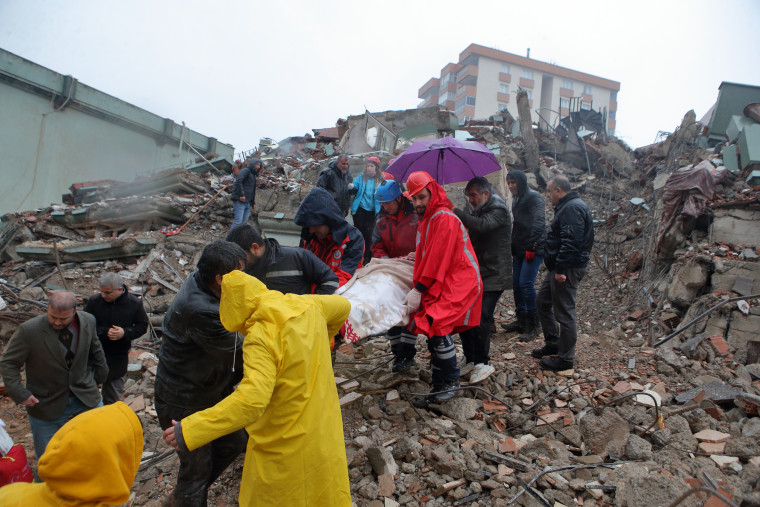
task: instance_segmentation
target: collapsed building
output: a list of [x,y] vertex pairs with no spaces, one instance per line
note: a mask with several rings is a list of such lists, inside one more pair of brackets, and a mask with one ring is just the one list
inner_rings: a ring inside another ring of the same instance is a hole
[[[698,121],[691,111],[672,132],[662,133],[655,144],[634,151],[600,127],[592,111],[573,111],[555,125],[536,128],[505,112],[460,126],[451,113],[434,108],[348,116],[333,127],[274,143],[264,139],[256,155],[266,166],[258,182],[256,221],[267,234],[291,245],[300,233],[291,218],[323,168],[340,152],[350,155],[352,173],[359,173],[367,156],[378,155],[385,163],[415,140],[450,135],[476,140],[491,149],[503,167],[526,170],[531,186],[541,189],[554,173],[566,173],[594,213],[597,241],[578,298],[579,344],[575,370],[556,374],[541,371],[528,354],[532,347],[499,330],[493,337],[492,354],[497,373],[454,400],[422,410],[410,405],[416,393],[426,393],[430,377],[424,352],[408,375],[391,374],[387,363],[388,341],[383,336],[340,347],[334,367],[342,407],[352,494],[356,505],[663,505],[667,504],[756,505],[760,500],[760,262],[760,119],[757,115],[758,86],[736,104],[722,96],[734,85],[725,82],[711,116]],[[120,272],[134,293],[141,294],[152,325],[132,351],[124,400],[140,415],[150,456],[145,458],[135,485],[136,505],[157,505],[170,492],[177,469],[176,455],[162,444],[152,400],[163,314],[195,265],[205,244],[224,237],[234,216],[228,190],[231,166],[200,157],[193,170],[171,169],[130,182],[102,181],[73,183],[64,203],[41,209],[4,215],[0,232],[0,294],[9,308],[0,312],[0,340],[6,343],[18,323],[44,311],[47,289],[67,288],[84,297],[92,293],[103,270]],[[242,464],[238,462],[211,488],[210,499],[218,505],[235,503]],[[2,407],[16,416],[8,431],[25,434],[23,411],[3,397]],[[497,321],[507,321],[515,312],[507,292],[497,307]],[[464,206],[461,184],[446,187],[456,206]],[[502,173],[488,176],[507,200]]]

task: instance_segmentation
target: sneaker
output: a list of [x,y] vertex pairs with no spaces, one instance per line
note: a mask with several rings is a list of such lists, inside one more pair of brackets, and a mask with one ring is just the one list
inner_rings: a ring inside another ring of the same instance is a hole
[[557,357],[543,358],[539,363],[542,368],[554,371],[563,371],[573,369],[573,362],[561,359]]
[[434,387],[434,391],[448,391],[448,392],[442,392],[433,396],[433,400],[438,403],[444,402],[459,396],[460,392],[459,390],[455,390],[449,391],[447,390],[456,389],[460,387],[459,381],[455,381],[445,385],[441,388],[435,389]]
[[393,363],[392,370],[394,372],[404,372],[410,369],[414,364],[414,358],[396,358]]
[[460,366],[460,377],[465,377],[469,375],[473,370],[475,367],[475,365],[472,361]]
[[531,355],[536,358],[542,358],[546,356],[550,356],[558,354],[558,347],[553,345],[545,344],[543,347],[535,349],[531,353]]
[[495,368],[491,364],[478,363],[472,370],[470,374],[469,379],[470,383],[478,383],[483,381],[487,379],[491,374],[495,372]]

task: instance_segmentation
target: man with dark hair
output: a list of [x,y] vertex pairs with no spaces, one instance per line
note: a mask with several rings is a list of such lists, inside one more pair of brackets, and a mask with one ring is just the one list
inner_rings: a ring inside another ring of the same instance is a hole
[[502,198],[495,194],[492,186],[486,178],[478,177],[469,180],[464,191],[471,207],[464,211],[457,208],[453,210],[467,229],[477,258],[483,285],[483,292],[480,325],[460,332],[466,362],[474,365],[469,378],[472,383],[482,382],[496,370],[489,362],[491,327],[494,321],[494,311],[501,294],[512,285],[512,257],[510,248],[512,228],[512,222],[509,210]]
[[[37,459],[41,457],[53,435],[72,417],[102,404],[98,384],[103,383],[108,375],[108,368],[100,341],[97,336],[95,318],[87,312],[76,312],[76,295],[67,291],[53,291],[48,302],[47,315],[40,315],[23,323],[12,337],[0,361],[4,384],[11,399],[25,407],[28,413]],[[25,368],[26,384],[21,384],[21,367]]]
[[357,268],[361,267],[364,249],[364,240],[359,230],[346,221],[343,214],[327,191],[322,188],[314,188],[303,200],[294,217],[295,224],[302,227],[301,240],[301,247],[311,251],[334,271],[339,280],[339,286],[343,285],[352,278]]
[[102,386],[103,404],[110,404],[121,400],[126,379],[128,364],[128,354],[133,340],[142,336],[148,328],[148,317],[140,299],[129,292],[120,275],[108,271],[99,278],[99,293],[89,298],[84,308],[85,311],[95,316],[97,334],[102,344],[109,370],[109,376]]
[[350,208],[352,203],[352,195],[355,193],[351,175],[348,170],[349,166],[349,160],[347,155],[341,153],[336,160],[329,163],[328,167],[321,172],[316,185],[317,187],[325,189],[335,201],[344,217],[348,214]]
[[233,203],[234,218],[232,226],[247,222],[250,215],[251,209],[255,207],[256,180],[257,176],[261,170],[261,160],[252,157],[247,165],[237,173],[231,196]]
[[577,336],[575,303],[578,286],[586,273],[590,253],[594,239],[593,219],[589,207],[581,200],[577,191],[571,190],[570,182],[564,175],[557,175],[547,183],[547,192],[554,208],[554,216],[547,234],[545,264],[548,269],[537,296],[537,306],[545,341],[545,345],[532,351],[533,356],[541,359],[540,364],[542,368],[559,371],[573,368]]
[[[242,340],[237,333],[227,331],[220,321],[219,310],[222,276],[234,270],[244,269],[246,254],[238,245],[225,241],[215,241],[204,248],[196,269],[187,279],[174,299],[164,318],[163,329],[164,335],[159,353],[159,361],[155,384],[155,407],[162,430],[172,426],[172,422],[213,406],[230,394],[242,377]],[[208,488],[244,448],[248,437],[242,429],[219,438],[191,452],[179,451],[180,463],[176,486],[169,505],[188,506],[206,506]]]
[[264,239],[255,227],[248,224],[242,224],[235,227],[228,233],[226,240],[235,243],[245,251],[247,259],[245,272],[263,282],[269,290],[276,290],[284,293],[332,295],[338,287],[338,277],[328,266],[307,249],[281,246],[276,239],[270,238]]

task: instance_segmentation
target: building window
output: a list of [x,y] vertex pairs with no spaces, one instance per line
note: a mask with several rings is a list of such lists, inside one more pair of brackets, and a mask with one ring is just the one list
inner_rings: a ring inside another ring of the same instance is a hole
[[506,94],[510,93],[509,92],[509,84],[505,83],[500,83],[499,89],[499,93]]
[[458,117],[462,112],[463,114],[465,106],[465,101],[466,97],[461,98],[455,102],[455,113]]
[[451,81],[454,81],[456,76],[454,73],[446,73],[441,80],[440,86],[442,86]]
[[612,91],[610,95],[610,100],[613,101],[617,101],[617,91]]
[[474,96],[467,96],[466,99],[466,105],[469,106],[475,106],[476,101]]
[[591,95],[592,93],[592,87],[589,85],[584,85],[583,89],[583,93],[587,95]]
[[500,72],[505,74],[509,74],[510,72],[510,68],[509,64],[503,63],[502,62]]
[[523,69],[522,72],[522,78],[530,80],[533,80],[533,71],[531,70]]
[[464,86],[458,86],[456,92],[456,96],[458,96],[466,91],[466,87]]
[[592,108],[592,106],[590,102],[586,102],[584,100],[581,104],[581,109],[584,110],[591,110]]
[[561,87],[565,89],[572,90],[574,89],[574,84],[572,80],[564,79],[562,79],[561,83]]
[[498,112],[501,112],[507,110],[508,108],[507,104],[502,103],[498,103]]
[[569,98],[563,97],[561,97],[560,100],[560,108],[563,109],[569,109],[570,105],[570,101]]

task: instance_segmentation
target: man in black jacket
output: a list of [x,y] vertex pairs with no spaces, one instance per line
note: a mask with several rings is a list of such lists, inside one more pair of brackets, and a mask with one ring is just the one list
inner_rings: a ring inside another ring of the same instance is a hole
[[250,215],[251,209],[255,206],[256,178],[261,169],[261,161],[255,158],[251,158],[247,166],[238,172],[233,186],[231,197],[233,204],[234,217],[232,227],[239,224],[247,222]]
[[[230,394],[242,377],[242,338],[236,333],[228,332],[220,322],[219,310],[222,277],[229,272],[244,267],[246,256],[241,247],[226,241],[216,241],[206,246],[198,262],[197,269],[189,276],[174,299],[164,318],[163,329],[164,334],[159,354],[159,361],[155,383],[155,407],[161,428],[165,430],[184,417],[213,406]],[[180,465],[175,490],[167,505],[188,506],[207,506],[207,489],[246,446],[247,438],[245,430],[241,429],[190,452],[179,451]]]
[[512,241],[511,245],[513,264],[513,281],[514,299],[517,315],[516,323],[501,324],[506,331],[521,331],[520,341],[531,341],[540,331],[540,324],[537,312],[535,282],[543,258],[546,237],[544,200],[539,193],[528,188],[527,177],[523,171],[513,170],[508,173],[506,179],[512,198],[512,214],[514,218]]
[[475,177],[466,184],[465,193],[471,206],[465,211],[457,208],[453,210],[467,229],[478,261],[483,287],[481,318],[480,325],[469,329],[460,333],[466,363],[474,363],[469,379],[471,383],[482,382],[496,370],[489,363],[491,325],[493,324],[495,307],[503,291],[512,286],[512,256],[510,246],[512,231],[512,222],[509,209],[501,197],[495,194],[492,186],[485,177]]
[[102,275],[99,280],[99,293],[89,298],[83,310],[95,316],[96,322],[96,331],[103,348],[109,369],[109,376],[102,386],[103,404],[110,404],[121,400],[128,367],[128,354],[133,340],[142,336],[148,328],[148,317],[140,299],[129,293],[121,277],[117,273],[109,272]]
[[337,204],[344,217],[348,214],[352,202],[353,186],[352,177],[348,170],[349,166],[348,155],[341,154],[337,160],[329,163],[328,168],[323,170],[320,174],[316,186],[324,189],[328,191]]
[[300,248],[281,246],[278,241],[272,238],[264,239],[256,229],[249,224],[242,224],[233,228],[227,236],[226,240],[235,243],[245,251],[247,259],[245,270],[246,273],[257,278],[266,285],[268,289],[285,293],[300,294],[319,294],[326,295],[333,294],[338,287],[338,277],[328,266],[308,250]]
[[557,371],[573,368],[577,336],[575,304],[578,285],[585,275],[594,237],[593,220],[588,206],[581,200],[577,191],[572,191],[569,181],[564,175],[557,175],[547,183],[547,192],[554,207],[555,215],[547,235],[545,264],[548,270],[540,288],[537,298],[537,305],[546,345],[531,352],[534,357],[541,358],[540,365],[544,368]]

